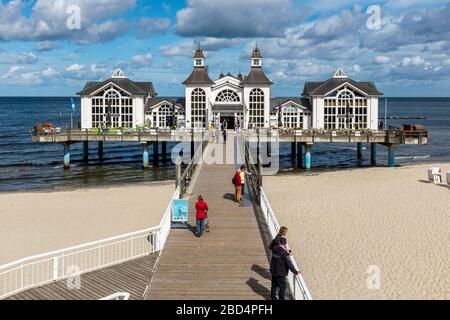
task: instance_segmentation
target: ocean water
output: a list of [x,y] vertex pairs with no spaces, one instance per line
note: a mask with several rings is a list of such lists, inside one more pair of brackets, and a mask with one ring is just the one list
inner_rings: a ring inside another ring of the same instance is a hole
[[[94,143],[91,144],[90,161],[87,167],[82,161],[82,149],[81,144],[71,146],[72,165],[71,170],[62,170],[63,148],[60,144],[32,144],[30,131],[35,123],[51,121],[55,126],[65,127],[70,125],[69,107],[71,98],[11,98],[2,97],[0,101],[0,192],[48,189],[67,189],[85,187],[146,183],[174,179],[175,173],[174,167],[170,161],[166,164],[160,163],[159,168],[142,169],[142,149],[136,144],[105,144],[103,162],[97,161],[97,151]],[[388,116],[417,117],[425,117],[425,120],[389,120],[387,125],[400,126],[406,123],[422,124],[429,130],[430,140],[428,145],[398,147],[397,155],[398,164],[450,161],[450,98],[389,98]],[[313,149],[313,162],[314,170],[326,170],[370,166],[370,146],[364,151],[364,161],[358,161],[356,157],[356,144],[316,144]],[[290,144],[282,144],[280,152],[281,169],[286,172],[291,171],[293,166],[290,156]],[[386,148],[378,146],[379,164],[383,165],[387,160]],[[380,117],[384,117],[384,99],[380,100]],[[79,112],[79,99],[75,99],[76,105]],[[168,151],[170,153],[172,145],[168,145]]]

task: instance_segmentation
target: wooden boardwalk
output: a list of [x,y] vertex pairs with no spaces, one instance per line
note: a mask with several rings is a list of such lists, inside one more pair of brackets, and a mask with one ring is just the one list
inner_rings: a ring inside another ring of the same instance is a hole
[[67,287],[67,280],[58,281],[54,283],[28,290],[8,298],[7,300],[97,300],[109,296],[118,292],[129,292],[131,300],[142,300],[151,278],[152,274],[158,255],[155,254],[128,262],[85,274],[81,276],[81,286],[80,290],[72,290]]
[[[270,298],[270,274],[268,270],[268,258],[255,215],[253,209],[250,205],[240,206],[232,201],[232,195],[234,188],[231,181],[236,169],[236,165],[207,165],[203,164],[196,183],[190,198],[190,220],[191,230],[173,230],[159,261],[156,271],[145,299],[150,300],[216,300],[220,299],[257,300]],[[210,215],[209,219],[211,231],[199,239],[194,236],[195,216],[195,203],[198,195],[203,195],[210,208]]]

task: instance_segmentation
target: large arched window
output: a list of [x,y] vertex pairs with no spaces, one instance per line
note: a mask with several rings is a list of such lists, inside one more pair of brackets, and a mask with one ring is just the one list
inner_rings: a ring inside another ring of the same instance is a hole
[[240,98],[238,94],[234,91],[230,90],[225,90],[221,92],[217,95],[216,102],[227,103],[231,103],[235,102],[239,103],[240,102]]
[[367,98],[363,96],[359,93],[346,86],[341,91],[335,92],[333,96],[327,97],[324,101],[324,127],[329,130],[340,129],[352,129],[359,130],[368,128],[368,105]]
[[172,106],[168,104],[164,104],[152,112],[153,118],[153,125],[159,128],[169,128],[171,124],[172,110]]
[[92,128],[110,127],[115,128],[121,127],[128,128],[133,128],[133,99],[120,92],[113,87],[111,87],[104,91],[102,98],[96,97],[92,99]]
[[263,128],[265,123],[265,117],[264,119],[265,109],[264,111],[265,103],[265,97],[264,92],[260,89],[256,88],[250,92],[249,115],[249,128]]
[[206,128],[207,122],[207,115],[206,94],[203,89],[198,88],[193,91],[191,97],[191,119],[193,128]]
[[297,108],[293,106],[287,106],[283,108],[282,109],[283,126],[284,128],[295,129],[303,129],[304,120],[303,113],[299,112],[298,108]]

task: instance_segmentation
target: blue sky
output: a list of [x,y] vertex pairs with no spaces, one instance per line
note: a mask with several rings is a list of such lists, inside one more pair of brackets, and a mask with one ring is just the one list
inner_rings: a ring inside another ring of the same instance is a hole
[[[0,95],[53,96],[73,95],[82,88],[86,81],[108,78],[118,66],[133,80],[153,81],[159,95],[184,95],[182,83],[192,70],[192,55],[198,41],[205,50],[211,76],[216,77],[222,72],[247,73],[250,65],[249,56],[256,42],[262,51],[265,71],[275,84],[273,89],[275,96],[299,96],[305,81],[321,81],[330,78],[337,67],[341,67],[355,80],[374,81],[387,96],[450,96],[450,1],[402,0],[367,1],[329,0],[302,1],[286,0],[232,0],[228,1],[186,0],[145,1],[141,0],[2,0],[0,7]],[[74,11],[67,12],[72,5],[80,9],[80,29],[67,28],[67,21]],[[380,20],[373,10],[368,10],[373,4],[380,8]]]

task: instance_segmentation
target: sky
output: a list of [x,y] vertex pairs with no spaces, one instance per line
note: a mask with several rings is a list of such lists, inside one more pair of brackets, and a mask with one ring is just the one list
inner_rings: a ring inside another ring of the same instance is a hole
[[332,76],[339,66],[354,80],[373,81],[386,96],[417,97],[450,97],[450,1],[408,0],[359,1],[337,0],[230,0],[226,1],[204,0],[166,0],[162,1],[124,0],[1,0],[0,7],[0,96],[72,96],[82,89],[87,81],[108,79],[116,68],[121,68],[130,79],[137,81],[153,81],[159,96],[182,96],[184,92],[183,82],[192,70],[192,58],[195,48],[200,44],[205,51],[211,77],[215,79],[220,73],[247,74],[249,70],[251,50],[257,45],[262,50],[264,71],[274,81],[273,96],[300,96],[306,81],[324,81]]

